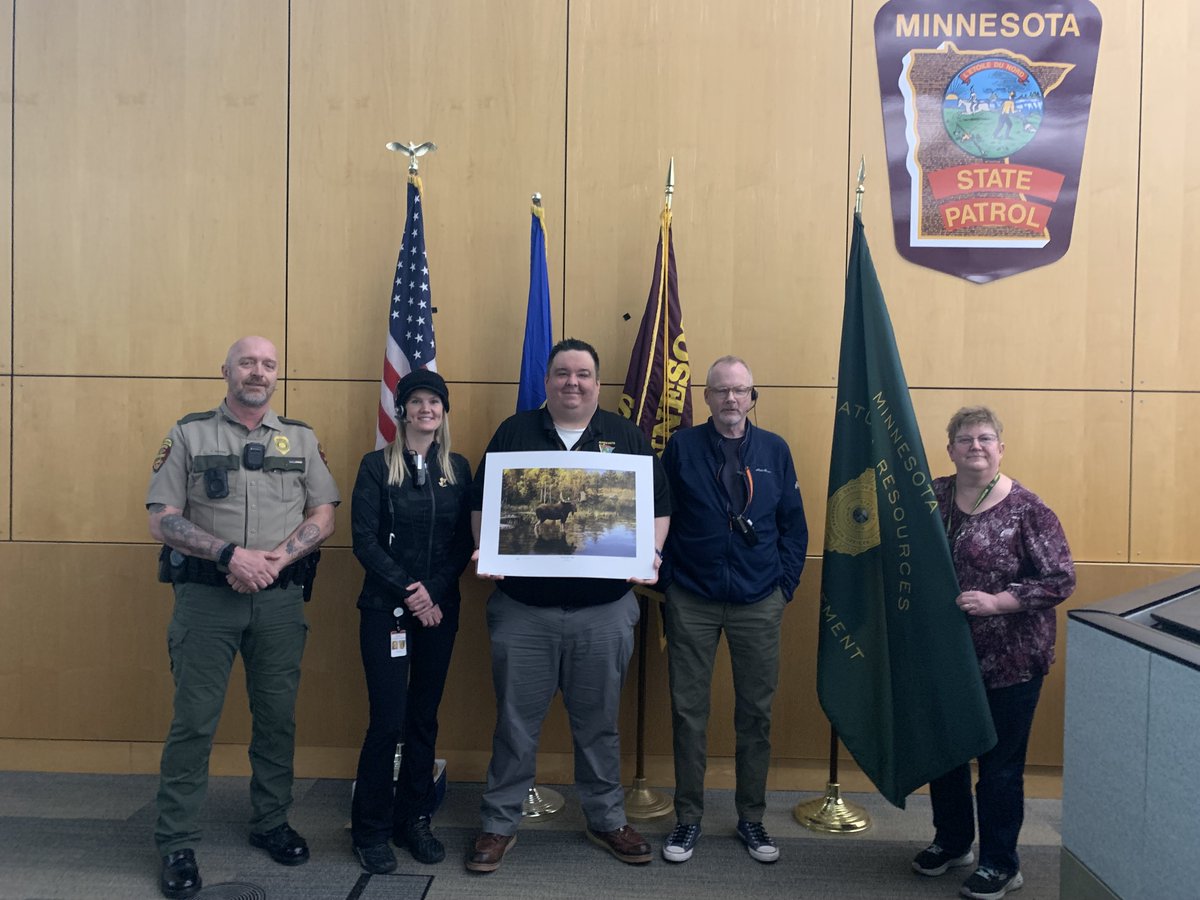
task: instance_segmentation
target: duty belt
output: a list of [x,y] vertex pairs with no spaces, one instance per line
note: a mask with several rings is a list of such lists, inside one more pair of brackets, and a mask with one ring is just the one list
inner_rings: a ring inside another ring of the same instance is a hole
[[[220,568],[215,561],[188,556],[164,545],[160,551],[158,565],[158,578],[159,582],[175,584],[192,583],[214,586],[227,586],[227,571]],[[310,600],[321,552],[317,550],[283,568],[276,580],[264,589],[285,588],[293,585],[304,587],[304,601]]]

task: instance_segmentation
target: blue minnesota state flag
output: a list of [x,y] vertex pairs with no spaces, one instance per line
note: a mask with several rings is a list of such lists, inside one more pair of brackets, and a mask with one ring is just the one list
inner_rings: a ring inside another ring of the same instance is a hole
[[546,252],[546,236],[543,208],[535,202],[531,208],[530,270],[527,313],[516,412],[539,408],[545,401],[545,377],[549,353],[552,347],[552,326]]
[[822,576],[818,662],[818,693],[822,707],[847,749],[885,798],[902,809],[910,792],[993,747],[996,739],[966,618],[954,603],[959,590],[895,338],[860,220],[856,213],[847,277]]

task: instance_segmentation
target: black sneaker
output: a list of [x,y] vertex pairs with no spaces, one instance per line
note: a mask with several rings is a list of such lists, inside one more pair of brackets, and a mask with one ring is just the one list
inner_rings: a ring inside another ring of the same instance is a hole
[[912,862],[912,867],[914,871],[922,875],[933,877],[942,875],[950,868],[967,866],[974,862],[974,856],[969,847],[962,855],[948,852],[935,842],[916,855]]
[[445,846],[432,834],[430,826],[431,820],[429,816],[421,816],[404,825],[397,837],[397,845],[406,847],[417,861],[424,864],[435,864],[445,860]]
[[686,861],[691,858],[695,846],[701,835],[701,825],[677,823],[672,831],[665,841],[662,850],[662,854],[665,860],[678,863]]
[[1009,893],[1020,889],[1023,885],[1023,878],[1020,872],[1012,873],[1005,873],[986,866],[980,866],[964,883],[960,891],[961,896],[978,900],[999,900]]
[[742,819],[737,823],[737,833],[744,843],[751,857],[758,861],[766,863],[772,863],[778,860],[780,853],[775,841],[769,836],[761,822],[752,822]]
[[387,843],[383,843],[365,847],[355,846],[354,851],[360,862],[361,867],[366,871],[372,874],[386,874],[396,870],[398,865],[395,855]]

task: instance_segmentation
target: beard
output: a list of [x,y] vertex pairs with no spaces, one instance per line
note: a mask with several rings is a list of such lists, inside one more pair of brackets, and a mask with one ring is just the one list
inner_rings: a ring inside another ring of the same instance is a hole
[[[264,385],[244,385],[233,392],[235,399],[240,403],[248,407],[255,408],[265,406],[269,401],[273,391]],[[262,392],[253,394],[249,391]]]

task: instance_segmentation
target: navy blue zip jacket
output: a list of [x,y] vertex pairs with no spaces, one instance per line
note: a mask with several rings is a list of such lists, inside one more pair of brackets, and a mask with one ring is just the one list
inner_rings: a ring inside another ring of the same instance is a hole
[[710,600],[742,604],[762,600],[778,586],[789,601],[799,582],[807,551],[808,532],[796,473],[788,444],[779,436],[745,422],[745,438],[739,450],[741,466],[748,471],[753,494],[743,515],[752,522],[759,541],[752,546],[733,526],[733,517],[744,511],[730,509],[730,500],[719,475],[724,459],[719,446],[722,438],[710,419],[706,423],[672,434],[662,458],[671,489],[673,513],[660,574],[660,585],[674,584]]

